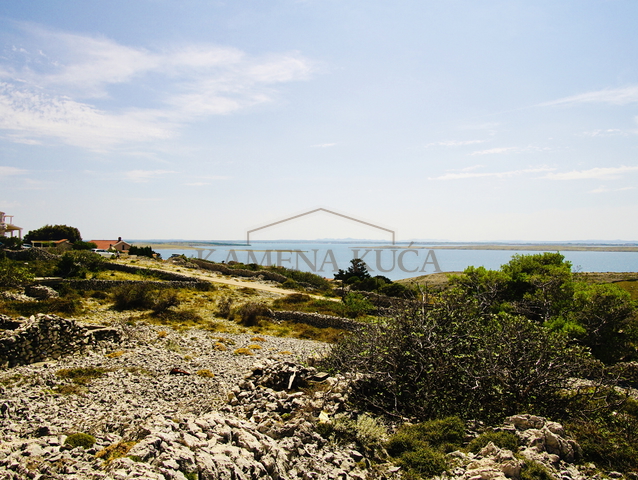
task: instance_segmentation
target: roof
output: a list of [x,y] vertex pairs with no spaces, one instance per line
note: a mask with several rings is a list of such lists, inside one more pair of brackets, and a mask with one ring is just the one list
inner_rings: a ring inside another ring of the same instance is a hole
[[91,240],[89,241],[96,244],[98,249],[108,250],[109,248],[114,247],[118,244],[120,244],[131,245],[126,242],[121,240]]

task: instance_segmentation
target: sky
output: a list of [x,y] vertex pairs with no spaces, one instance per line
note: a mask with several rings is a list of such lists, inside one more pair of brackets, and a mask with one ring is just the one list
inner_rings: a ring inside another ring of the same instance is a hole
[[256,232],[252,238],[386,238],[391,229],[399,240],[512,241],[638,240],[638,3],[634,0],[396,0],[234,0],[113,0],[106,2],[33,0],[0,2],[0,209],[27,231],[50,223],[77,226],[85,239],[243,239],[249,231],[320,207],[385,228],[376,229],[323,212]]

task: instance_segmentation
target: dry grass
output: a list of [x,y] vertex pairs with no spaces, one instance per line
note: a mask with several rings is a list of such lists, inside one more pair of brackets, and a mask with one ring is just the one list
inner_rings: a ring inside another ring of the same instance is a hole
[[251,349],[245,348],[239,348],[232,352],[236,355],[254,355],[254,354]]
[[346,331],[334,328],[320,328],[302,323],[288,322],[275,323],[267,322],[261,322],[259,325],[251,328],[252,331],[259,334],[280,337],[289,337],[301,339],[305,339],[319,341],[329,343],[333,343],[347,333]]
[[107,356],[105,357],[112,358],[116,358],[121,356],[125,354],[126,352],[122,350],[118,351],[115,351],[105,355]]

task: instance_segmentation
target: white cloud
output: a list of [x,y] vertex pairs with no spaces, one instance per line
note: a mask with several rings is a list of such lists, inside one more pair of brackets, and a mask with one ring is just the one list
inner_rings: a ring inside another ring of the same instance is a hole
[[485,140],[467,140],[465,141],[443,141],[430,143],[425,145],[426,148],[434,146],[452,147],[468,145],[484,143],[487,141]]
[[212,184],[209,182],[194,182],[192,183],[186,183],[183,185],[188,186],[206,186]]
[[6,83],[0,83],[0,129],[8,130],[12,132],[9,138],[22,143],[41,143],[31,137],[43,137],[56,138],[67,144],[97,150],[126,141],[144,141],[171,138],[170,124],[153,121],[152,112],[133,111],[121,114],[110,114],[85,103],[77,102],[66,97],[52,97],[45,94],[22,90]]
[[633,187],[625,187],[613,189],[608,188],[605,186],[601,186],[601,187],[591,190],[587,193],[604,193],[622,191],[631,190],[635,188]]
[[311,145],[311,148],[325,148],[332,147],[338,144],[334,143],[324,143],[326,144],[321,144]]
[[638,166],[622,166],[618,167],[598,167],[586,170],[566,172],[562,173],[548,173],[544,178],[552,180],[570,180],[593,179],[617,179],[622,178],[622,174],[631,172],[638,171]]
[[469,167],[469,168],[457,173],[448,173],[438,177],[430,177],[429,180],[456,180],[474,178],[486,178],[490,177],[497,178],[503,178],[523,175],[529,173],[536,173],[550,171],[554,169],[547,167],[542,167],[507,171],[501,172],[474,172],[469,170],[477,167]]
[[132,170],[124,173],[125,179],[138,183],[147,182],[152,179],[168,174],[177,173],[177,172],[166,170]]
[[568,104],[595,103],[605,103],[617,105],[625,105],[638,102],[638,85],[634,85],[625,87],[613,89],[606,89],[584,93],[540,104],[539,106],[550,106]]
[[516,147],[501,147],[499,148],[495,148],[484,150],[472,152],[471,155],[477,155],[498,154],[512,152],[520,150]]
[[26,174],[27,170],[9,166],[0,166],[0,177],[7,176],[19,175]]
[[[25,40],[36,45],[32,52],[16,48],[13,57],[0,57],[0,128],[11,132],[4,137],[20,143],[43,143],[44,139],[54,138],[66,144],[97,150],[103,150],[122,143],[145,142],[174,137],[183,125],[205,116],[226,114],[259,104],[273,101],[276,97],[275,85],[309,78],[315,64],[297,52],[252,56],[238,49],[213,45],[186,45],[168,50],[153,50],[122,45],[110,39],[48,30],[38,27],[24,26]],[[113,85],[127,86],[113,91]],[[111,105],[126,105],[122,109]],[[143,93],[136,96],[135,89]]]
[[627,135],[627,133],[619,129],[598,129],[593,131],[583,132],[580,134],[581,136],[594,137],[603,137],[623,135]]

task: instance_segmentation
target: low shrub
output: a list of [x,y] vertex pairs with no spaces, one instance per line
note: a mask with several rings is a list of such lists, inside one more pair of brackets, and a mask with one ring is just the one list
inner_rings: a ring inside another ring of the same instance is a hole
[[403,453],[397,462],[398,464],[406,469],[409,476],[420,478],[429,478],[433,476],[442,474],[448,467],[446,456],[442,453],[424,444],[413,450]]
[[74,448],[77,447],[82,447],[85,449],[91,448],[95,444],[96,440],[94,436],[84,433],[74,433],[67,437],[64,443]]
[[506,449],[516,453],[519,443],[518,438],[513,434],[509,432],[497,432],[490,430],[483,433],[471,441],[467,447],[470,452],[477,453],[489,443],[491,442],[500,448]]
[[465,436],[465,427],[463,421],[457,417],[450,417],[442,419],[432,420],[417,424],[403,424],[385,445],[389,454],[396,459],[397,463],[405,468],[409,476],[418,478],[423,477],[429,477],[443,473],[448,467],[447,459],[445,453],[460,448]]
[[104,376],[109,370],[99,367],[77,367],[79,368],[65,369],[61,369],[56,372],[57,377],[70,380],[77,385],[88,385],[94,379]]
[[39,313],[48,314],[54,314],[62,316],[77,315],[83,311],[82,299],[77,296],[66,297],[50,298],[41,300],[24,302],[20,301],[8,301],[4,302],[4,310],[9,314],[28,317]]
[[172,307],[179,306],[180,303],[178,291],[174,289],[158,289],[148,284],[143,283],[130,286],[124,285],[114,288],[111,294],[115,310],[152,310],[154,315],[159,315],[166,312]]
[[11,260],[5,259],[0,259],[0,289],[11,288],[17,287],[28,284],[33,280],[34,276],[27,267]]
[[259,324],[260,318],[269,317],[269,309],[263,304],[250,302],[243,305],[238,309],[237,314],[239,317],[239,323],[245,326],[254,326]]
[[219,317],[229,319],[231,315],[232,310],[233,300],[231,297],[223,297],[217,301],[217,314]]
[[232,352],[236,355],[253,355],[253,351],[247,348],[239,348]]
[[215,374],[209,370],[207,369],[200,369],[202,370],[198,370],[196,373],[198,376],[207,378],[211,378],[215,377]]
[[131,441],[127,442],[119,442],[115,444],[110,445],[99,451],[95,454],[96,458],[102,459],[107,462],[126,456],[136,443],[137,442]]
[[525,458],[521,471],[520,475],[519,480],[554,480],[555,477],[549,473],[549,472],[542,464]]

